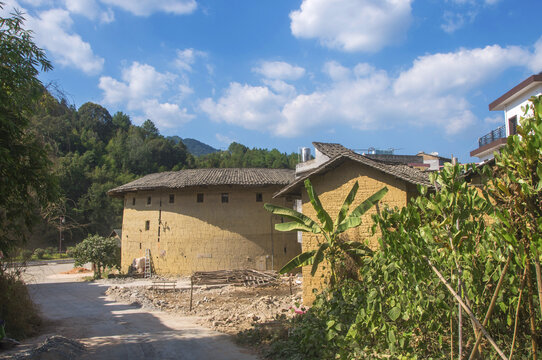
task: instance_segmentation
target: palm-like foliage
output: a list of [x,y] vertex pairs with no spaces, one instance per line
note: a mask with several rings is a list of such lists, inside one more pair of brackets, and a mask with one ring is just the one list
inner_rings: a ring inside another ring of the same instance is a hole
[[325,260],[329,263],[332,281],[336,283],[335,266],[341,254],[345,254],[356,260],[371,252],[364,244],[354,241],[343,242],[339,240],[339,235],[352,228],[358,227],[362,223],[361,216],[382,199],[389,189],[384,187],[368,198],[348,214],[350,207],[356,196],[359,186],[358,182],[355,183],[343,204],[336,219],[332,221],[330,216],[323,207],[308,178],[304,184],[312,205],[316,212],[319,221],[314,220],[292,209],[265,203],[264,208],[273,214],[285,217],[293,221],[274,225],[277,231],[297,231],[310,232],[321,236],[324,241],[320,241],[317,249],[302,253],[291,260],[281,269],[280,273],[286,273],[298,267],[312,265],[311,276],[315,274],[320,263]]

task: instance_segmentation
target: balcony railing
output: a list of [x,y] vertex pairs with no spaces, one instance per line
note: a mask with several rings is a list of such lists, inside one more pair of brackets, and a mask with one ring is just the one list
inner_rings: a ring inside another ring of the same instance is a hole
[[507,137],[506,136],[506,127],[503,125],[493,130],[489,133],[479,138],[479,147],[489,144],[498,139]]

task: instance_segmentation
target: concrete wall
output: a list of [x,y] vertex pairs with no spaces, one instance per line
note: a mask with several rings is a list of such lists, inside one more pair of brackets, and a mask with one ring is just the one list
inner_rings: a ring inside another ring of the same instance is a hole
[[[405,206],[410,197],[416,194],[416,187],[394,177],[353,161],[347,161],[335,169],[333,169],[322,175],[316,175],[310,180],[324,207],[334,221],[345,199],[355,182],[358,181],[359,187],[355,200],[349,209],[352,210],[367,198],[385,186],[389,187],[388,192],[380,203],[380,210],[387,204],[391,207],[397,206],[401,207]],[[321,290],[322,286],[327,281],[327,274],[321,264],[315,276],[311,276],[311,266],[303,267],[303,303],[308,306],[315,300],[313,289]],[[372,223],[371,215],[376,213],[376,208],[374,207],[362,217],[362,223],[359,227],[349,230],[344,234],[352,241],[362,241],[366,240],[373,249],[378,246],[377,236],[370,237]],[[302,246],[304,252],[315,249],[323,241],[323,237],[309,233],[303,233]],[[311,204],[305,191],[303,191],[302,206],[303,213],[313,219],[317,219],[316,213]]]
[[[525,93],[520,94],[516,95],[514,101],[507,105],[504,110],[504,117],[506,128],[506,133],[508,137],[510,135],[510,131],[509,124],[508,120],[517,115],[518,126],[520,123],[520,119],[525,117],[522,107],[524,107],[530,104],[529,100],[531,96],[537,96],[542,94],[542,85],[538,85],[538,86]],[[532,110],[526,115],[528,116],[532,116]]]
[[[159,274],[173,274],[188,275],[196,271],[250,268],[263,270],[270,269],[278,269],[293,257],[300,253],[300,246],[294,233],[282,233],[274,230],[274,224],[281,221],[281,217],[273,216],[262,207],[267,202],[292,208],[294,202],[283,199],[272,199],[272,194],[281,188],[277,186],[256,188],[220,187],[191,188],[187,190],[142,192],[126,194],[122,230],[122,270],[126,272],[134,258],[145,256],[145,249],[150,249],[155,272]],[[221,193],[229,193],[229,203],[221,203]],[[204,193],[204,203],[197,203],[197,193]],[[263,202],[256,202],[256,193],[262,193]],[[169,194],[174,195],[174,203],[169,203]],[[150,195],[152,204],[147,205],[147,199]],[[149,230],[145,229],[146,221],[149,221]]]

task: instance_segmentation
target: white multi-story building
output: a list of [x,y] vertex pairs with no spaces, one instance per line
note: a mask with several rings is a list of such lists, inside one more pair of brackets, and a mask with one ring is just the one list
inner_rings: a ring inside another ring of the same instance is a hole
[[522,108],[528,105],[528,101],[531,96],[537,96],[542,94],[542,73],[529,77],[494,101],[489,106],[489,111],[504,111],[504,124],[478,139],[478,148],[470,152],[470,156],[476,156],[482,161],[486,161],[494,157],[493,153],[501,148],[505,146],[508,136],[514,135],[519,121],[524,115]]

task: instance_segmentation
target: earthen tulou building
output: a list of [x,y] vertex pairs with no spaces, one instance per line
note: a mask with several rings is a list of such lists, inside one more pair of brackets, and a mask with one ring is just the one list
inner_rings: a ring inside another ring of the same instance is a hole
[[292,208],[294,203],[292,197],[271,198],[275,193],[294,180],[294,171],[286,169],[195,169],[151,174],[111,190],[107,194],[124,199],[124,208],[122,230],[122,270],[126,272],[134,259],[145,256],[146,250],[150,250],[153,272],[163,275],[168,274],[189,275],[196,271],[207,271],[233,269],[277,270],[301,251],[295,233],[278,232],[274,228],[275,223],[283,221],[281,217],[273,216],[263,208],[265,202]]

